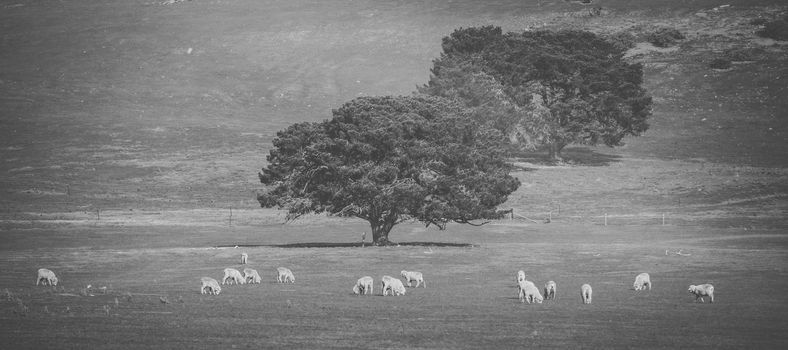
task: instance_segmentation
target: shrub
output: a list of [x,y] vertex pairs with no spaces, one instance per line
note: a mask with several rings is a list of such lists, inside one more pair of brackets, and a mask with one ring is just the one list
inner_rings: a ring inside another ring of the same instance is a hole
[[759,36],[776,40],[788,40],[788,23],[785,19],[781,19],[766,23],[763,29],[756,32],[757,35]]
[[731,61],[727,59],[723,58],[715,58],[709,63],[709,67],[715,69],[727,69],[731,67],[732,65]]
[[623,52],[631,48],[635,47],[637,39],[634,35],[627,31],[622,31],[609,35],[606,39],[610,42],[619,50]]
[[759,26],[766,24],[769,21],[764,18],[759,17],[751,20],[749,22],[750,25]]
[[725,51],[724,56],[728,59],[735,62],[748,61],[754,61],[759,60],[764,53],[764,50],[759,48],[733,48]]
[[672,28],[661,28],[651,33],[647,34],[646,39],[649,42],[658,47],[669,47],[674,45],[676,41],[681,40],[686,38],[681,32],[676,29]]

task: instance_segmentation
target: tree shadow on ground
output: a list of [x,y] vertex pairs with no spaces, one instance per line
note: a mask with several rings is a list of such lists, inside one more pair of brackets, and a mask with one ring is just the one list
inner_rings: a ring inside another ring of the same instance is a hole
[[557,161],[551,158],[547,152],[528,152],[522,151],[516,152],[512,152],[512,158],[517,162],[524,162],[541,165],[549,165],[553,166],[564,165],[603,166],[607,166],[616,162],[620,162],[622,156],[602,153],[592,148],[579,146],[577,147],[568,147],[563,150],[562,154],[563,160]]
[[[361,242],[306,242],[302,243],[274,244],[226,244],[214,246],[216,248],[243,248],[264,247],[287,248],[334,248],[363,247],[374,247],[371,243],[362,244]],[[463,248],[475,246],[473,244],[463,243],[435,242],[399,242],[386,247],[406,246],[437,247],[459,247]]]

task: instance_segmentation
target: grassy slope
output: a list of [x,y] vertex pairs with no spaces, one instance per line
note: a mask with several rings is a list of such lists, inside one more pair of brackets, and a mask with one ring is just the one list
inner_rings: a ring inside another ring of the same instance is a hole
[[[686,30],[691,39],[677,55],[647,55],[647,84],[657,99],[651,130],[643,137],[632,139],[622,151],[626,157],[696,159],[779,168],[786,154],[784,107],[785,56],[779,48],[766,47],[771,53],[758,63],[737,65],[732,72],[715,72],[705,68],[698,51],[720,50],[720,45],[753,46],[753,28],[745,20],[776,11],[735,9],[703,19],[692,14],[709,4],[692,2],[694,7],[665,10],[664,4],[648,2],[652,8],[611,1],[602,5],[615,10],[610,17],[583,18],[586,7],[557,1],[538,5],[519,1],[478,4],[474,2],[397,2],[353,1],[338,3],[278,1],[273,3],[198,1],[170,6],[138,1],[110,2],[28,3],[5,7],[0,76],[2,115],[0,133],[0,181],[5,192],[0,202],[5,212],[74,211],[112,208],[253,207],[257,176],[274,133],[293,122],[319,120],[330,116],[330,109],[358,95],[407,94],[428,79],[430,61],[438,55],[440,38],[461,26],[496,24],[515,31],[529,26],[572,27],[611,32],[622,26],[641,28],[669,24]],[[719,20],[738,16],[738,21]],[[731,33],[717,34],[724,27]]]
[[[785,342],[785,281],[786,143],[785,46],[757,40],[746,20],[760,16],[776,16],[780,9],[746,7],[779,4],[775,1],[731,1],[735,8],[697,17],[694,12],[720,5],[715,1],[694,1],[677,8],[673,1],[604,1],[613,14],[599,18],[582,17],[584,7],[555,0],[536,7],[536,2],[420,1],[191,1],[169,7],[146,1],[4,2],[0,56],[0,210],[3,214],[0,286],[29,307],[24,317],[12,297],[0,301],[1,337],[20,347],[60,347],[59,338],[76,347],[304,346],[309,347],[519,347],[524,344],[557,347],[651,346],[656,347],[776,347]],[[194,275],[219,275],[216,267],[235,264],[235,250],[183,250],[214,245],[354,241],[365,227],[362,223],[315,218],[287,227],[278,226],[281,216],[255,209],[256,172],[276,131],[294,122],[319,120],[344,101],[360,95],[406,94],[428,79],[430,60],[438,54],[440,38],[459,26],[498,24],[511,31],[533,26],[589,28],[601,32],[669,25],[684,29],[691,37],[674,53],[649,52],[635,58],[646,64],[646,84],[657,100],[651,131],[618,149],[573,148],[566,153],[578,166],[546,168],[523,162],[522,187],[508,202],[520,214],[539,219],[554,211],[556,222],[550,225],[499,223],[479,229],[455,225],[443,233],[408,224],[396,229],[393,240],[467,242],[481,245],[473,249],[441,249],[431,255],[418,247],[382,251],[250,249],[253,265],[264,274],[278,264],[290,265],[300,278],[295,288],[272,285],[229,287],[220,299],[197,296]],[[382,304],[379,297],[360,299],[341,293],[361,274],[396,274],[404,265],[426,271],[432,287]],[[510,273],[524,267],[539,282],[554,278],[567,302],[529,307],[516,304]],[[72,297],[25,284],[36,266],[49,266],[61,273],[66,294],[76,294],[87,283],[110,286],[110,296]],[[766,50],[761,60],[721,72],[706,68],[705,59],[729,47],[756,46]],[[692,304],[685,285],[709,281],[718,286],[721,307]],[[588,311],[577,307],[574,288],[584,281],[595,281],[595,304]],[[650,270],[658,288],[648,294],[626,290],[634,273]],[[777,281],[757,299],[747,287],[765,280]],[[664,255],[664,249],[682,249],[691,256]],[[152,275],[159,270],[174,278],[163,281]],[[125,301],[123,292],[148,294]],[[610,214],[611,226],[601,226],[604,213]],[[172,304],[160,305],[158,295],[166,295]],[[662,214],[667,213],[669,226],[659,226]],[[52,336],[34,337],[45,328]]]

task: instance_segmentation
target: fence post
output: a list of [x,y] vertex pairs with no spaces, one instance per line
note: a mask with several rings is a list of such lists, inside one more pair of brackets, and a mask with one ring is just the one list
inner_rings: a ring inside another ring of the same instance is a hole
[[604,225],[607,226],[607,213],[605,213],[604,216]]

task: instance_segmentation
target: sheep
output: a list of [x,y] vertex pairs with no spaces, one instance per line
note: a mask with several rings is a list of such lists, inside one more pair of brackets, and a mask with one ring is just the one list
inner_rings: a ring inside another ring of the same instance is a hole
[[277,270],[278,274],[277,275],[277,281],[280,283],[286,283],[289,281],[290,283],[294,283],[295,281],[294,275],[290,269],[282,267],[278,267]]
[[358,279],[357,283],[353,286],[353,293],[357,295],[360,294],[373,294],[373,287],[374,281],[372,277],[368,276],[363,277]]
[[557,288],[556,282],[555,282],[551,280],[546,283],[544,287],[544,299],[552,299],[554,300],[556,298]]
[[709,296],[711,304],[714,302],[714,286],[711,284],[704,284],[700,285],[690,285],[687,292],[694,294],[696,297],[696,303],[698,299],[702,302],[705,302],[702,296]]
[[246,283],[252,283],[257,284],[261,283],[261,278],[257,271],[254,269],[249,268],[245,268],[243,272],[244,272],[244,279]]
[[538,303],[542,303],[543,298],[538,289],[533,282],[524,279],[518,283],[519,290],[518,295],[520,302],[525,302],[530,303],[534,302]]
[[583,284],[581,287],[581,296],[583,304],[591,304],[592,300],[592,289],[590,285],[588,284]]
[[426,283],[423,278],[423,276],[421,272],[413,271],[408,271],[402,270],[401,272],[401,276],[406,280],[408,287],[412,287],[411,281],[415,280],[417,284],[416,283],[416,288],[421,284],[423,284],[423,288],[426,288]]
[[222,285],[228,283],[228,280],[232,280],[235,284],[245,284],[246,282],[244,278],[241,273],[237,270],[232,268],[228,268],[224,269],[224,275]]
[[241,256],[241,264],[247,264],[248,256],[248,254],[246,253],[242,253]]
[[218,281],[210,277],[201,277],[201,286],[200,290],[201,294],[206,294],[206,288],[208,294],[218,295],[221,291],[221,287],[219,285]]
[[644,290],[645,289],[645,285],[648,285],[648,289],[651,290],[652,283],[651,283],[650,279],[650,275],[647,273],[642,273],[638,275],[637,275],[634,283],[633,286],[636,291],[638,291],[642,289]]
[[55,273],[48,269],[42,268],[37,270],[37,277],[36,286],[40,282],[45,285],[47,282],[51,286],[56,286],[58,283],[58,279],[55,274]]
[[403,295],[407,292],[401,280],[388,276],[382,276],[381,280],[382,282],[382,286],[383,296],[387,296],[389,290],[392,292],[392,296]]
[[519,270],[517,274],[517,279],[518,285],[522,280],[523,282],[526,278],[525,272],[523,270]]

